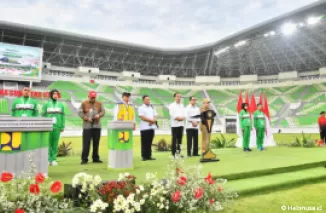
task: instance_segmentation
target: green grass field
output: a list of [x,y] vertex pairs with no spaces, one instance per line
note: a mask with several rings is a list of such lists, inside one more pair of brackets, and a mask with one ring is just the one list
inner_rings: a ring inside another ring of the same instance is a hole
[[[240,149],[236,148],[214,150],[220,160],[219,162],[203,164],[203,176],[210,172],[216,177],[220,177],[228,179],[227,188],[232,189],[238,192],[240,196],[232,206],[223,212],[227,213],[254,212],[262,212],[267,213],[282,212],[281,205],[319,206],[324,204],[325,208],[326,202],[324,192],[326,188],[326,184],[320,182],[325,182],[326,178],[326,169],[322,166],[326,165],[325,148],[301,148],[279,147],[272,147],[263,152],[255,150],[250,153],[245,153]],[[158,177],[164,177],[169,163],[170,152],[158,152],[154,151],[153,155],[158,160],[142,162],[140,155],[140,136],[134,136],[134,168],[130,169],[116,170],[107,168],[108,153],[106,137],[101,137],[100,150],[100,156],[104,163],[102,164],[94,164],[90,161],[88,165],[80,165],[81,143],[81,137],[70,137],[62,138],[61,141],[72,142],[73,151],[71,156],[63,157],[58,159],[59,167],[50,167],[49,172],[49,176],[53,179],[59,179],[66,183],[70,183],[73,176],[79,172],[86,172],[90,174],[98,174],[105,180],[109,180],[116,179],[121,172],[129,172],[137,177],[137,182],[141,183],[144,179],[147,172],[157,173]],[[274,134],[274,138],[276,142],[281,144],[293,142],[296,136],[300,136],[300,134]],[[185,165],[193,165],[199,162],[199,157],[185,158]],[[162,138],[170,142],[171,137],[156,135],[154,142]],[[236,138],[236,135],[228,134],[226,138]],[[312,139],[318,138],[318,134],[311,134]],[[185,144],[185,138],[184,136],[183,144]],[[214,137],[219,134],[213,134]],[[186,146],[181,149],[185,150]]]

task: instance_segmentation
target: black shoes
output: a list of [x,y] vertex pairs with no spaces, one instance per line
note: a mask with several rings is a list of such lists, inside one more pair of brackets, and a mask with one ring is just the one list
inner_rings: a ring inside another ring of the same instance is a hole
[[88,163],[87,161],[83,161],[82,160],[81,165],[84,165]]
[[143,161],[156,160],[156,159],[151,157],[149,158],[142,158],[142,162]]
[[253,151],[249,148],[244,148],[244,151],[246,152],[250,152]]
[[99,160],[95,160],[97,161],[93,161],[93,163],[103,163],[103,161]]

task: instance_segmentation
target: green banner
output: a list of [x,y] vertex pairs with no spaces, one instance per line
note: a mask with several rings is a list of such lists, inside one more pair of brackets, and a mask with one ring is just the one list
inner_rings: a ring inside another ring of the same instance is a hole
[[0,152],[3,153],[14,153],[33,150],[41,148],[48,147],[49,141],[49,132],[0,132]]
[[133,148],[133,134],[132,130],[125,130],[113,129],[109,129],[108,132],[108,149],[113,150],[129,150]]

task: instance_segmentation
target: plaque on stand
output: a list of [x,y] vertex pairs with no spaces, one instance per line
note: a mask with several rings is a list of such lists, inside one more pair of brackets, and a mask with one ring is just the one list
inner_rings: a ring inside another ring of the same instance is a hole
[[204,163],[209,162],[215,162],[220,160],[217,157],[216,159],[216,154],[212,151],[211,150],[209,146],[211,137],[211,133],[214,122],[214,118],[216,115],[216,113],[212,110],[208,110],[201,113],[201,114],[196,116],[192,116],[192,118],[200,118],[202,123],[204,126],[206,130],[205,132],[202,132],[202,134],[206,134],[205,141],[203,141],[202,145],[203,145],[202,149],[205,150],[202,154],[202,158],[201,158],[200,162]]
[[49,133],[53,128],[53,122],[51,118],[15,117],[0,117],[0,172],[4,171],[12,173],[16,175],[30,171],[30,156],[32,156],[32,160],[36,167],[37,172],[48,174],[48,155],[49,137]]
[[108,140],[109,158],[108,167],[117,169],[118,168],[133,168],[133,121],[113,121],[108,124]]

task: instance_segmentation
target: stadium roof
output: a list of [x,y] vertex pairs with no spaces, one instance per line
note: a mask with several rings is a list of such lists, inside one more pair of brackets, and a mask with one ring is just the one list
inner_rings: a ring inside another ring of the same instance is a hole
[[243,39],[254,34],[261,33],[262,31],[277,27],[283,22],[290,18],[292,19],[299,17],[301,18],[306,15],[311,15],[311,12],[321,11],[325,12],[325,8],[326,0],[321,0],[311,4],[303,7],[296,10],[277,17],[244,30],[213,43],[196,46],[185,48],[178,48],[174,49],[168,48],[160,48],[120,41],[107,39],[91,36],[72,33],[68,32],[44,28],[28,25],[0,21],[0,29],[4,29],[15,30],[23,31],[29,33],[35,33],[47,36],[55,36],[70,39],[79,40],[84,42],[88,42],[101,44],[108,45],[112,45],[124,48],[130,48],[139,50],[144,51],[172,54],[197,51],[201,51],[210,49],[216,46],[223,46],[228,43]]

